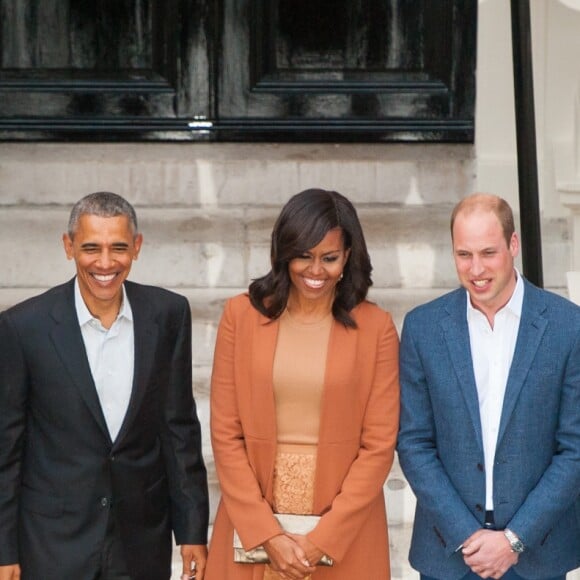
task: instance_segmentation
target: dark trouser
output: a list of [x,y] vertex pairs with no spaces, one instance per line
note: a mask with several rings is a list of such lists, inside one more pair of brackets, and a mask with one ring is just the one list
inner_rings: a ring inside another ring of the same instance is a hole
[[101,559],[101,566],[95,580],[132,580],[128,572],[121,539],[116,521],[114,510],[110,510],[107,526],[106,534]]

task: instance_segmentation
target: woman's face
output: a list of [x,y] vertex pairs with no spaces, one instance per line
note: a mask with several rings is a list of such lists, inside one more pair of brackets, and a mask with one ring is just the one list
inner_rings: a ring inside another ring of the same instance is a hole
[[301,300],[318,301],[328,301],[332,304],[334,297],[334,291],[348,259],[350,250],[344,248],[342,228],[334,228],[328,232],[319,244],[289,262],[289,274],[292,286],[291,293],[295,293],[295,297]]

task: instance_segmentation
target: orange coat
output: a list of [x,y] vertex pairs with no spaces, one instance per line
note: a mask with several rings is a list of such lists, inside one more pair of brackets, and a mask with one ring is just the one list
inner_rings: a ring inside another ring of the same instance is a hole
[[[363,302],[351,312],[359,328],[348,329],[334,320],[330,338],[322,398],[314,498],[314,513],[323,515],[318,525],[308,536],[313,543],[336,561],[332,568],[318,567],[313,580],[388,580],[390,576],[387,525],[383,494],[383,485],[393,462],[399,418],[398,338],[391,316],[372,303]],[[246,549],[255,547],[281,532],[271,510],[273,472],[277,443],[272,371],[279,323],[270,321],[251,306],[247,295],[240,295],[227,302],[218,331],[211,385],[211,429],[213,449],[222,495],[214,526],[205,580],[262,580],[263,565],[234,564],[232,538],[234,524]]]

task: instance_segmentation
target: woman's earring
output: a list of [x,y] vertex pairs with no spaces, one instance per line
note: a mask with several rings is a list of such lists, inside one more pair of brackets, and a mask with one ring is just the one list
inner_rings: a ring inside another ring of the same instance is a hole
[[342,281],[342,280],[344,276],[344,275],[341,271],[341,273],[338,279],[338,282]]

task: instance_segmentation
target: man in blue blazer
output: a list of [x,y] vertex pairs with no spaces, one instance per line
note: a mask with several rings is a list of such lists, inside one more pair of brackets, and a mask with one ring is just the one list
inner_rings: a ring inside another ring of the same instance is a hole
[[477,194],[463,199],[453,211],[451,226],[453,253],[461,288],[417,308],[405,317],[401,345],[401,368],[402,410],[398,449],[401,466],[417,498],[410,562],[424,580],[434,579],[491,578],[543,580],[564,580],[566,572],[580,566],[580,309],[567,300],[533,286],[515,270],[514,260],[520,248],[510,205],[496,196]]
[[85,197],[74,206],[63,241],[67,257],[77,263],[75,279],[0,313],[0,580],[168,580],[171,574],[171,531],[182,548],[183,572],[192,577],[193,562],[197,565],[197,580],[202,580],[206,556],[208,505],[206,473],[201,453],[201,435],[192,394],[191,367],[191,324],[188,300],[163,289],[126,282],[133,261],[138,257],[142,241],[133,207],[116,193],[99,192]]

